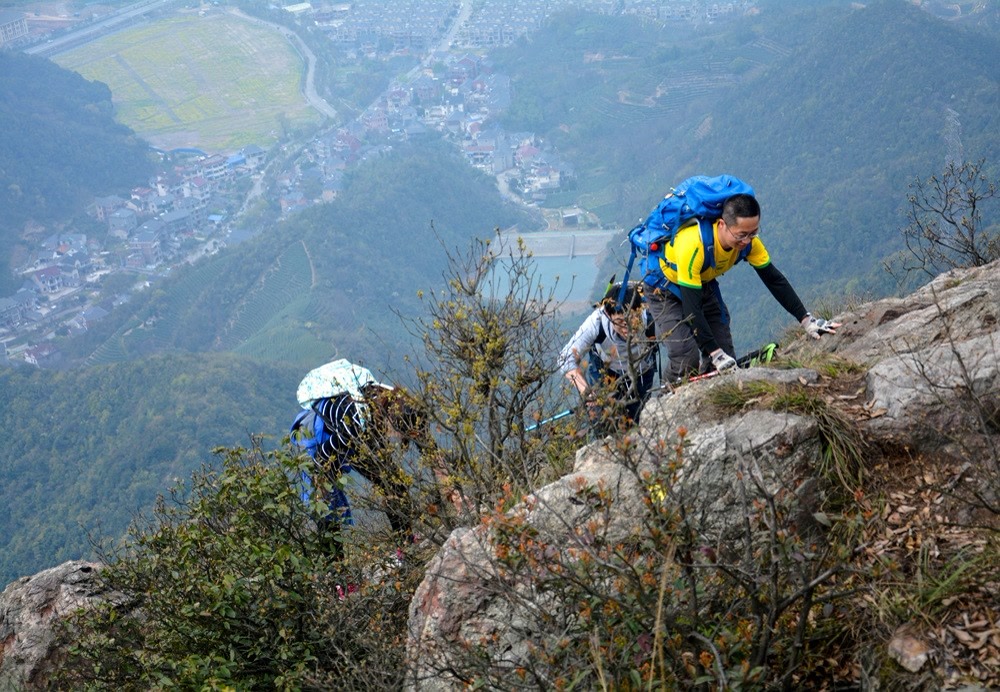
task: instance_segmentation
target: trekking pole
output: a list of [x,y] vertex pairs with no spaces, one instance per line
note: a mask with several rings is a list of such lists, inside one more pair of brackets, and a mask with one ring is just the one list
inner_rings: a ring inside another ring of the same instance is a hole
[[[770,363],[779,344],[772,342],[760,348],[750,352],[742,356],[736,360],[737,368],[744,369],[760,364],[765,364]],[[666,391],[672,393],[675,387],[687,383],[713,378],[729,371],[721,371],[714,370],[710,372],[690,377],[685,380],[672,383],[668,382],[663,384],[659,387],[660,391]]]
[[536,429],[543,425],[547,424],[572,414],[574,409],[567,409],[563,411],[529,426],[525,428],[525,432],[531,431]]
[[[618,299],[619,304],[623,304],[626,294],[629,278],[637,252],[635,244],[630,242],[631,247],[630,254],[623,280]],[[626,237],[627,240],[630,236],[631,230]]]
[[756,365],[770,363],[773,358],[775,352],[780,345],[774,341],[764,346],[748,353],[737,359],[737,366],[741,368],[747,368]]

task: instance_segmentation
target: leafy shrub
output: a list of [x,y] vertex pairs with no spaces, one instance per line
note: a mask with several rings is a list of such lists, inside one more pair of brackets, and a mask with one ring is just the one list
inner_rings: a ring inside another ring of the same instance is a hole
[[303,461],[278,452],[265,454],[256,448],[225,450],[221,471],[206,467],[192,477],[190,490],[176,486],[169,501],[161,497],[150,520],[132,527],[129,544],[108,555],[102,577],[113,596],[99,609],[77,613],[64,634],[75,643],[60,678],[61,684],[90,688],[282,689],[327,688],[333,682],[346,689],[395,687],[402,676],[407,607],[414,585],[405,568],[373,568],[391,549],[374,533],[364,532],[365,542],[348,551],[345,560],[335,561],[311,519],[316,508],[302,503],[297,482]]

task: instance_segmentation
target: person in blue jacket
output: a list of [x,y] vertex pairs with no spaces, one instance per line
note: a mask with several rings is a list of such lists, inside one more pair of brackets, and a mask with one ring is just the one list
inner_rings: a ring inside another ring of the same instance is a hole
[[[426,420],[406,390],[374,382],[360,386],[360,396],[347,392],[313,401],[309,409],[298,416],[292,427],[293,441],[297,434],[308,438],[308,443],[300,443],[317,462],[304,495],[319,489],[329,511],[319,519],[319,528],[330,541],[332,550],[340,552],[341,527],[352,523],[350,504],[340,482],[343,476],[353,470],[371,482],[381,498],[381,508],[385,513],[396,542],[401,546],[412,542],[415,511],[411,493],[413,480],[401,465],[393,447],[393,439],[401,440],[404,446],[412,442],[422,454],[433,456],[437,449]],[[308,422],[310,410],[316,417]]]

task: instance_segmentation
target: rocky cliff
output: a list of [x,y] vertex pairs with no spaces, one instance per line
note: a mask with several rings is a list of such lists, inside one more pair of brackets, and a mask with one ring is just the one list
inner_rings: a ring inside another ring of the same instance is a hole
[[44,689],[49,676],[59,661],[60,653],[54,630],[54,623],[77,608],[84,607],[95,599],[104,599],[106,595],[97,578],[101,566],[91,562],[71,561],[31,576],[22,578],[10,584],[0,595],[0,690]]
[[[634,578],[657,611],[657,627],[621,635],[644,651],[664,645],[659,633],[702,613],[675,610],[693,599],[682,584],[698,583],[697,597],[707,599],[725,576],[758,599],[764,632],[779,632],[790,618],[803,631],[829,620],[856,624],[853,640],[842,643],[843,655],[815,665],[815,674],[857,685],[876,672],[875,655],[898,663],[900,670],[934,683],[1000,685],[1000,581],[987,570],[971,582],[959,580],[965,565],[1000,565],[993,536],[1000,525],[1000,262],[986,267],[946,273],[907,298],[877,301],[840,314],[841,330],[817,342],[790,335],[775,367],[755,368],[686,385],[651,399],[637,428],[622,438],[599,440],[578,450],[573,472],[521,499],[512,510],[493,513],[475,527],[455,530],[432,560],[410,606],[408,649],[414,690],[457,689],[470,682],[470,670],[488,687],[557,686],[559,658],[582,640],[590,654],[580,667],[599,669],[610,651],[580,623],[620,619],[628,580]],[[71,562],[10,584],[0,595],[0,689],[41,689],[61,657],[52,624],[65,613],[103,598],[95,563]],[[725,670],[722,634],[705,638],[702,665],[717,685],[754,672]],[[754,572],[759,555],[771,556],[769,571]],[[801,661],[788,680],[806,684]],[[933,578],[935,589],[916,592],[917,581]],[[903,582],[886,587],[884,575]],[[682,655],[677,665],[696,665]],[[777,568],[798,565],[786,575]],[[666,574],[682,586],[667,585]]]
[[[946,273],[907,298],[876,301],[838,315],[843,328],[817,342],[797,337],[782,350],[783,369],[756,368],[690,384],[649,401],[637,430],[623,440],[601,440],[579,450],[573,472],[523,499],[504,521],[455,531],[431,564],[411,604],[409,651],[416,668],[414,689],[454,689],[460,682],[454,671],[472,669],[504,679],[546,678],[566,645],[559,632],[579,632],[582,618],[594,618],[588,607],[569,602],[566,576],[590,559],[619,559],[625,566],[644,519],[663,501],[685,508],[682,526],[708,558],[685,563],[691,568],[739,571],[746,563],[722,554],[754,549],[760,537],[747,529],[752,518],[781,503],[794,530],[820,544],[837,520],[829,508],[838,488],[853,493],[861,536],[845,559],[855,573],[872,573],[880,564],[903,565],[917,554],[928,560],[990,552],[996,565],[996,547],[983,537],[996,528],[1000,471],[1000,262],[985,267]],[[876,651],[896,659],[902,668],[941,681],[973,680],[1000,685],[1000,607],[995,574],[964,610],[942,609],[939,622],[906,622],[905,610],[874,613],[871,631],[882,636],[853,652],[853,670],[829,673],[857,683],[866,672],[864,659]],[[513,525],[523,554],[540,553],[535,565],[516,565],[508,559]],[[852,618],[878,609],[858,602],[838,615]],[[615,604],[622,593],[613,585],[594,595]],[[594,545],[626,547],[615,553],[593,549]],[[720,683],[725,671],[708,668],[708,675]],[[722,658],[706,643],[707,660]],[[833,573],[815,570],[816,580]],[[858,581],[853,588],[875,590]]]

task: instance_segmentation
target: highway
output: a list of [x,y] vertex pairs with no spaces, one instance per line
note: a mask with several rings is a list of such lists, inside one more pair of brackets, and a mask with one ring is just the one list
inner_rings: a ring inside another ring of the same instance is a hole
[[150,12],[160,9],[178,0],[143,0],[115,11],[107,16],[96,21],[79,27],[46,42],[24,49],[24,53],[47,57],[51,56],[121,27]]

